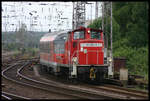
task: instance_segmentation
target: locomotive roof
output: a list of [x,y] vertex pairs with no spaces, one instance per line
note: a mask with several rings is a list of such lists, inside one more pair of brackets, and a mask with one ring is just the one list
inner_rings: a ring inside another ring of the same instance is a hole
[[53,41],[57,39],[58,41],[59,36],[63,36],[61,35],[67,36],[68,31],[69,31],[71,30],[66,30],[64,31],[57,31],[50,33],[45,34],[40,40],[40,42],[47,41]]

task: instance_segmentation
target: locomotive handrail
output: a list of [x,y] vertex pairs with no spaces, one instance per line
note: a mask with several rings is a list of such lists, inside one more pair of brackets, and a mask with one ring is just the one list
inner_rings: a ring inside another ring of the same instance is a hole
[[[71,55],[71,60],[75,54],[76,53],[77,53],[78,50],[74,51],[72,57]],[[78,60],[78,55],[77,58]]]

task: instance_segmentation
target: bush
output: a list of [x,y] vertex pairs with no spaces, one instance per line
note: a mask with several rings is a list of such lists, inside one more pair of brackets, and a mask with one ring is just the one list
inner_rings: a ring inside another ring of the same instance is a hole
[[127,43],[127,40],[125,39],[124,38],[122,42],[118,41],[117,43],[117,41],[112,45],[114,45],[113,54],[114,57],[124,57],[128,60],[127,61],[126,65],[129,70],[130,75],[131,74],[135,74],[145,76],[143,77],[148,78],[148,46],[139,48],[133,48],[126,45],[124,44]]
[[129,60],[128,62],[129,68],[134,68],[131,70],[135,71],[132,73],[145,76],[148,76],[148,47],[140,47],[142,48],[134,49],[134,52],[132,56]]
[[39,49],[37,48],[27,48],[26,51],[28,53],[32,56],[36,56],[38,53]]

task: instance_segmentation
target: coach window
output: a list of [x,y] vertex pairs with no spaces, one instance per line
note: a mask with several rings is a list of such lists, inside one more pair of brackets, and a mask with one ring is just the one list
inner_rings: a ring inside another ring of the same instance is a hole
[[45,42],[43,42],[43,51],[45,54]]
[[51,48],[50,45],[50,41],[49,43],[49,54],[50,52]]
[[85,38],[84,31],[85,30],[81,30],[79,31],[75,31],[74,34],[74,39],[84,39]]
[[47,45],[46,49],[47,47],[47,52],[48,54],[48,49],[49,49],[48,45],[48,41],[46,47]]
[[46,54],[47,52],[46,43],[45,41],[44,48]]
[[44,42],[44,51],[46,54],[46,42]]
[[46,53],[48,53],[48,42],[46,42]]
[[41,42],[40,46],[41,50],[40,48],[41,52],[43,52],[43,43]]
[[42,52],[46,52],[44,50],[44,41],[42,44]]
[[50,41],[49,43],[49,54],[50,52],[51,48],[50,45]]
[[56,51],[53,51],[57,54],[63,54],[65,50],[64,51],[65,46],[64,43],[65,41],[60,40],[62,41],[58,40],[60,41],[55,41],[54,43],[55,47],[54,45],[55,49],[54,50]]
[[41,51],[44,52],[43,50],[44,46],[43,48],[43,42],[41,42]]
[[39,48],[41,52],[41,43],[40,41]]
[[49,42],[47,42],[47,51],[49,54]]
[[43,50],[43,42],[41,42],[41,52],[45,52]]

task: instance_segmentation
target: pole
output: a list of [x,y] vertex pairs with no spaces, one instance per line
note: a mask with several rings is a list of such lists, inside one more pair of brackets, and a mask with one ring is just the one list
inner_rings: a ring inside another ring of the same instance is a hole
[[98,2],[96,0],[95,9],[95,19],[99,18],[98,17]]
[[110,35],[111,43],[111,50],[110,55],[112,60],[111,64],[112,68],[112,78],[113,76],[114,71],[113,64],[113,57],[112,50],[113,52],[112,47],[112,1],[111,3],[111,31]]
[[111,4],[111,30],[110,28],[111,32],[110,34],[111,34],[110,36],[111,38],[110,37],[111,41],[111,56],[112,56],[112,1]]
[[73,3],[73,10],[72,21],[72,30],[74,30],[74,1]]
[[102,4],[102,29],[104,33],[104,1]]
[[72,23],[73,29],[75,29],[79,27],[80,26],[85,26],[85,2],[73,2],[73,16]]
[[92,3],[91,5],[91,24],[92,22]]

